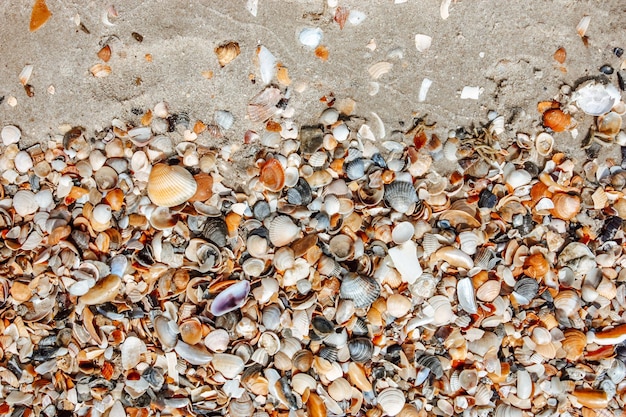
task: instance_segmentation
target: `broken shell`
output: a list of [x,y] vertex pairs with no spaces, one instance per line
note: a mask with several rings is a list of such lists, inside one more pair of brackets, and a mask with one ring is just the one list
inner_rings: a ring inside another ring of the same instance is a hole
[[108,166],[103,166],[97,170],[94,166],[94,179],[99,190],[102,191],[109,191],[113,189],[117,186],[119,177],[116,171],[112,168]]
[[197,184],[191,173],[184,168],[177,165],[172,166],[160,163],[152,167],[149,178],[147,188],[148,195],[151,201],[158,206],[167,207],[173,207],[184,203],[194,196],[197,190]]
[[204,341],[204,345],[210,350],[214,352],[223,352],[227,350],[230,340],[229,334],[226,330],[222,329],[217,329],[212,331],[205,337]]
[[597,126],[598,132],[604,135],[611,137],[615,136],[620,131],[622,123],[622,117],[618,114],[614,112],[609,112],[598,117]]
[[471,278],[461,278],[457,283],[457,297],[459,302],[459,306],[469,314],[476,314],[478,310],[473,284]]
[[459,249],[449,246],[447,247],[444,247],[436,251],[431,257],[431,262],[444,261],[455,267],[463,268],[469,271],[474,265],[472,258],[467,254]]
[[412,239],[415,232],[415,228],[412,222],[402,222],[395,225],[392,231],[392,240],[397,244],[401,244],[408,241]]
[[199,345],[191,345],[179,340],[176,345],[175,350],[181,358],[193,365],[206,365],[211,362],[213,356],[203,347]]
[[612,84],[604,85],[593,81],[584,85],[574,92],[572,97],[578,107],[587,114],[594,116],[599,116],[609,112],[620,99],[620,93]]
[[218,294],[213,301],[210,307],[210,313],[217,317],[224,315],[229,312],[240,308],[245,302],[250,290],[250,283],[247,281],[238,281],[227,288]]
[[371,77],[376,80],[380,78],[387,73],[393,68],[393,64],[385,61],[381,61],[372,65],[368,68],[368,72]]
[[320,45],[323,35],[323,31],[319,28],[304,28],[299,32],[298,38],[300,43],[305,46],[313,49]]
[[430,48],[430,47],[432,43],[432,37],[422,34],[418,34],[416,35],[415,36],[415,42],[416,48],[419,52],[423,52]]
[[244,369],[245,365],[243,360],[239,357],[235,355],[222,353],[218,353],[213,356],[211,363],[214,369],[222,374],[225,378],[232,379],[236,378]]
[[79,302],[84,305],[93,305],[102,304],[106,302],[111,301],[116,298],[122,285],[122,281],[119,276],[111,274],[101,279],[84,295],[79,298]]
[[215,48],[215,52],[217,56],[219,65],[223,67],[234,60],[240,53],[240,48],[238,42],[229,42],[224,44],[220,45]]
[[103,64],[94,64],[90,69],[90,71],[93,76],[97,78],[101,78],[106,77],[111,74],[111,68],[109,65]]

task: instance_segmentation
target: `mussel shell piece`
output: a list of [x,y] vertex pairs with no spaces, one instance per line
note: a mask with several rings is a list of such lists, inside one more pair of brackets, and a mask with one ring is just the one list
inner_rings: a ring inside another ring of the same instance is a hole
[[351,360],[362,363],[369,361],[372,357],[374,349],[373,342],[369,338],[363,337],[359,337],[348,341],[348,347],[349,351]]
[[406,214],[413,208],[414,204],[418,202],[418,199],[415,187],[410,182],[400,181],[395,181],[390,184],[385,186],[385,192],[384,196],[385,200],[390,207],[399,212]]
[[210,313],[217,317],[240,308],[245,302],[250,290],[250,283],[247,281],[239,281],[218,294],[213,301],[210,307]]
[[181,166],[176,165],[172,166],[163,163],[159,163],[152,167],[149,178],[147,188],[148,195],[150,199],[155,205],[165,207],[173,207],[184,203],[194,196],[197,190],[197,184],[191,173]]
[[353,273],[349,273],[343,278],[340,289],[340,294],[341,298],[353,300],[356,308],[364,308],[368,307],[379,297],[381,290],[379,283],[373,278],[363,276]]

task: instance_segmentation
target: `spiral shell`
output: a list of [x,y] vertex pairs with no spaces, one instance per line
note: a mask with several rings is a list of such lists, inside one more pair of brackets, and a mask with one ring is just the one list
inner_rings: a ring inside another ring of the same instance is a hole
[[165,207],[173,207],[184,203],[194,196],[197,190],[197,183],[191,174],[183,167],[176,165],[172,166],[160,163],[152,167],[149,178],[147,188],[148,195],[150,199],[155,205]]

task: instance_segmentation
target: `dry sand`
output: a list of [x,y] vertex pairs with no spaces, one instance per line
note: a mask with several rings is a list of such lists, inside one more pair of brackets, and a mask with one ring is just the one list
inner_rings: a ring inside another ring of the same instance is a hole
[[[346,24],[342,31],[333,19],[333,12],[324,1],[259,1],[257,17],[246,10],[246,1],[123,1],[115,5],[119,15],[109,27],[100,20],[110,3],[91,1],[48,1],[53,17],[34,34],[28,30],[32,2],[0,2],[0,14],[5,18],[0,28],[0,96],[5,97],[0,106],[1,124],[17,124],[23,132],[23,148],[59,131],[60,124],[81,125],[91,132],[108,126],[115,117],[138,124],[139,117],[132,110],[143,112],[164,99],[175,112],[187,112],[192,120],[212,121],[216,110],[230,110],[236,122],[221,141],[202,134],[198,142],[221,147],[225,142],[241,143],[246,129],[263,129],[246,118],[246,103],[263,88],[255,62],[257,45],[265,45],[287,69],[293,83],[305,88],[302,92],[292,91],[289,104],[295,109],[294,121],[299,124],[314,123],[325,106],[319,99],[326,95],[356,100],[355,114],[368,118],[376,111],[389,131],[403,128],[415,114],[428,114],[428,121],[437,122],[437,132],[445,137],[447,130],[487,121],[488,110],[495,110],[509,119],[509,134],[519,131],[536,132],[540,118],[536,110],[537,102],[555,97],[563,83],[572,85],[581,77],[599,74],[598,68],[605,63],[618,68],[621,62],[612,52],[615,47],[626,48],[626,3],[622,0],[594,1],[555,0],[503,1],[453,1],[447,21],[440,17],[440,0],[410,0],[404,3],[385,2],[340,1],[340,6],[364,12],[366,19],[359,25]],[[297,35],[303,27],[320,27],[323,31],[322,43],[330,52],[326,63],[298,42]],[[111,75],[105,78],[94,78],[88,68],[100,62],[96,54],[105,42],[112,44]],[[226,41],[238,41],[242,53],[223,69],[219,66],[213,48]],[[578,114],[580,138],[573,140],[570,133],[557,134],[557,147],[569,151],[577,147],[592,117]],[[380,89],[376,95],[370,95],[370,65],[388,60],[394,67],[379,79]],[[34,97],[27,96],[17,77],[26,63],[35,66],[30,82],[34,89]],[[242,147],[233,157],[240,167],[246,164],[258,149],[255,145]],[[591,16],[586,47],[576,32],[576,25],[585,14]],[[419,33],[432,36],[432,47],[423,53],[417,51],[413,37]],[[478,100],[460,100],[460,92],[464,86],[479,86],[483,91]],[[434,82],[424,103],[417,102],[421,81],[426,77]],[[552,57],[558,47],[565,47],[568,56],[562,67]],[[132,36],[133,31],[144,36],[140,43]],[[203,71],[214,71],[211,79],[202,76]],[[9,106],[10,97],[17,98],[17,106]],[[152,62],[146,62],[146,53],[152,55]],[[81,22],[89,33],[81,29],[76,23]]]

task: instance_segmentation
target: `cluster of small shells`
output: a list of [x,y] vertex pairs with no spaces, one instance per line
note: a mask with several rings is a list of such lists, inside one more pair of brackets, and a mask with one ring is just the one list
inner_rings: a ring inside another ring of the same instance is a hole
[[[36,415],[152,415],[313,416],[340,415],[437,416],[610,415],[626,403],[626,260],[622,224],[626,214],[626,171],[617,163],[573,160],[554,150],[553,130],[529,134],[507,132],[503,116],[491,114],[489,125],[471,132],[459,128],[441,141],[423,119],[414,119],[407,130],[387,132],[381,118],[358,119],[328,106],[315,126],[298,126],[290,119],[286,92],[269,85],[249,102],[249,121],[273,127],[262,132],[247,131],[243,142],[259,151],[245,183],[233,186],[222,182],[231,150],[201,146],[199,134],[227,130],[234,120],[230,111],[217,112],[214,127],[170,111],[164,102],[145,113],[136,127],[115,119],[111,127],[91,136],[81,127],[65,127],[62,133],[28,149],[20,149],[20,128],[8,125],[2,129],[0,220],[0,410],[18,415],[30,407]],[[587,98],[605,106],[602,87],[595,85],[572,95],[569,105],[585,108]],[[222,66],[238,55],[238,45],[231,43],[218,47]],[[609,113],[621,116],[624,103],[616,99],[597,119],[598,130]],[[612,146],[622,133],[620,125],[610,136],[601,132],[603,143]],[[300,38],[314,46],[320,33],[302,33]],[[453,167],[448,176],[432,168],[435,162]]]

